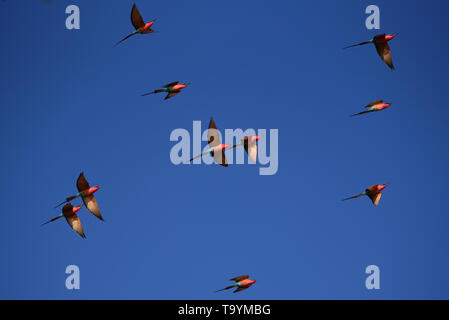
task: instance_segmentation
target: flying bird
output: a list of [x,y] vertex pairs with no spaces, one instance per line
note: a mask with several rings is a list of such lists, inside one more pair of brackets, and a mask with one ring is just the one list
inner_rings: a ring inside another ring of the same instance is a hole
[[382,60],[391,68],[389,69],[394,69],[393,63],[392,62],[391,51],[388,42],[394,38],[398,33],[394,33],[396,34],[386,34],[376,35],[373,39],[357,44],[353,45],[343,48],[344,49],[367,44],[372,43],[375,45],[377,52]]
[[378,206],[380,200],[382,196],[382,195],[381,191],[388,185],[386,184],[377,184],[371,186],[366,189],[364,193],[359,194],[345,199],[343,199],[343,201],[357,198],[365,195],[369,197],[374,205],[374,206]]
[[224,152],[229,146],[228,144],[221,144],[220,140],[220,136],[216,126],[213,118],[211,118],[209,125],[207,135],[208,133],[208,144],[210,148],[205,152],[201,153],[201,154],[191,158],[189,162],[191,162],[195,159],[203,156],[207,154],[211,154],[217,164],[227,167],[228,165]]
[[257,161],[257,147],[256,143],[260,138],[260,136],[245,136],[241,141],[239,144],[236,144],[228,148],[231,149],[235,148],[242,145],[243,145],[244,148],[248,155],[252,160],[255,164]]
[[79,192],[75,195],[69,197],[63,202],[56,206],[57,207],[74,199],[81,197],[86,208],[99,219],[105,221],[101,215],[98,204],[94,196],[94,193],[99,190],[101,186],[90,187],[89,183],[87,181],[84,176],[84,173],[81,173],[78,178],[76,184],[77,188]]
[[156,19],[153,20],[147,23],[145,23],[136,6],[136,4],[134,4],[132,8],[131,15],[131,20],[132,24],[136,30],[132,33],[128,35],[124,38],[115,44],[114,47],[130,37],[136,34],[147,34],[151,33],[156,32],[155,30],[151,29],[152,26],[156,20]]
[[163,88],[155,90],[154,91],[143,94],[141,95],[144,96],[154,94],[162,92],[167,92],[167,96],[163,99],[166,100],[176,95],[181,92],[181,90],[191,84],[189,83],[179,84],[179,81],[175,81],[163,86]]
[[81,209],[82,205],[81,206],[73,207],[73,205],[69,203],[62,208],[62,213],[58,216],[46,222],[41,225],[42,226],[59,219],[59,218],[64,217],[65,217],[67,222],[74,231],[79,234],[82,238],[86,238],[82,228],[81,222],[79,218],[76,213],[77,212]]
[[227,290],[235,287],[238,288],[232,292],[235,293],[246,289],[256,282],[256,280],[249,279],[249,276],[247,275],[243,275],[245,276],[241,276],[234,278],[230,279],[230,281],[235,281],[235,284],[233,285],[228,286],[222,289],[215,291],[217,292]]
[[354,116],[372,112],[375,112],[383,110],[389,107],[392,103],[384,103],[383,100],[377,100],[371,103],[364,107],[368,109],[366,110],[352,115],[350,116]]

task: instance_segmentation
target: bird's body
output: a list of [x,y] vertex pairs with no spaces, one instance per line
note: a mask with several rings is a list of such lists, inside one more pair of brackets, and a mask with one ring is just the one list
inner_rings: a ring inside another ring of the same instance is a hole
[[394,38],[397,34],[398,33],[394,34],[384,34],[376,35],[373,39],[353,45],[344,48],[344,49],[367,44],[372,43],[373,43],[376,49],[378,54],[383,61],[391,68],[389,69],[394,69],[393,62],[392,64],[391,50],[388,44],[388,42]]
[[390,103],[384,103],[383,100],[379,100],[375,101],[366,106],[365,105],[366,110],[352,115],[350,116],[354,116],[372,112],[375,112],[383,110],[387,108],[392,104]]
[[147,23],[145,23],[137,8],[135,4],[134,4],[132,8],[131,15],[131,22],[135,29],[135,31],[131,33],[115,44],[114,47],[130,37],[136,34],[147,34],[155,32],[155,30],[151,29],[151,28],[156,20],[156,19],[153,20]]
[[255,163],[257,162],[257,146],[256,142],[260,139],[260,136],[245,136],[241,141],[239,144],[236,144],[228,148],[232,149],[242,145],[247,153],[249,158]]
[[142,96],[164,92],[168,93],[164,99],[165,100],[166,100],[176,95],[181,92],[181,90],[188,86],[191,83],[181,83],[180,85],[179,81],[175,81],[168,84],[159,89],[146,93],[142,94]]
[[192,158],[191,158],[189,162],[192,162],[193,160],[203,156],[207,154],[211,154],[217,164],[227,167],[228,165],[224,152],[229,146],[228,144],[221,144],[220,139],[220,135],[218,131],[213,118],[211,118],[209,125],[207,135],[208,133],[208,144],[210,148],[206,151]]
[[62,212],[60,215],[41,225],[42,226],[58,219],[62,217],[66,217],[65,218],[70,227],[83,238],[85,238],[85,234],[84,234],[80,219],[79,218],[76,213],[80,210],[82,206],[78,206],[74,207],[69,203],[62,208]]
[[76,184],[77,188],[79,192],[73,196],[67,197],[65,201],[59,204],[57,207],[74,199],[81,197],[86,208],[100,220],[104,220],[100,212],[98,204],[94,195],[95,192],[99,190],[101,186],[90,187],[89,183],[87,181],[84,176],[84,173],[81,173],[78,178]]
[[234,278],[230,279],[230,281],[235,281],[235,284],[233,285],[228,286],[222,289],[215,291],[217,292],[227,290],[232,288],[236,288],[236,290],[232,291],[235,293],[244,290],[248,288],[256,282],[256,280],[251,279],[250,280],[248,275],[243,275],[245,276],[241,276]]
[[357,198],[365,195],[369,197],[374,205],[374,206],[378,206],[380,200],[382,196],[382,195],[381,191],[388,185],[386,184],[377,184],[371,186],[366,189],[364,193],[359,194],[345,199],[343,199],[343,201]]

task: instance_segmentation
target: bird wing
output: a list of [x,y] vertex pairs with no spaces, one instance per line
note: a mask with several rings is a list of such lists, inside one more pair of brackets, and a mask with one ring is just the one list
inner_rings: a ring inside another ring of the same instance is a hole
[[253,143],[254,144],[250,144],[247,142],[245,142],[244,145],[245,150],[247,153],[249,157],[255,164],[257,161],[257,145]]
[[249,275],[244,275],[242,276],[241,276],[230,279],[230,281],[234,281],[239,282],[241,281],[249,278]]
[[85,179],[83,171],[79,176],[76,183],[77,188],[79,192],[84,191],[90,188],[90,186],[86,179]]
[[375,192],[377,189],[378,185],[376,184],[377,185],[373,185],[367,188],[366,191],[369,192]]
[[382,193],[378,192],[380,193],[374,194],[369,195],[370,198],[375,206],[378,206],[380,200],[382,196]]
[[179,81],[174,81],[176,82],[172,82],[163,86],[165,88],[171,87],[179,83]]
[[247,287],[238,287],[237,289],[232,292],[234,293],[247,289]]
[[383,100],[377,100],[373,102],[372,102],[369,104],[364,107],[367,108],[374,106],[375,105],[377,105],[383,103]]
[[394,69],[393,63],[392,62],[391,51],[389,46],[387,42],[379,42],[374,44],[378,53],[382,60],[392,69]]
[[83,202],[87,209],[94,215],[101,220],[104,221],[104,220],[101,215],[98,204],[94,196],[92,194],[91,196],[83,197]]
[[132,8],[131,15],[131,21],[135,29],[139,29],[139,28],[144,26],[145,25],[144,21],[137,8],[135,4],[134,4]]
[[212,148],[220,144],[221,144],[220,137],[220,136],[213,118],[211,118],[208,129],[208,143],[211,148]]
[[178,94],[180,91],[171,91],[171,93],[170,91],[164,99],[165,100],[166,100]]
[[81,222],[79,218],[76,214],[72,214],[68,216],[65,216],[66,219],[71,228],[76,232],[83,238],[85,238],[85,235],[82,228]]
[[216,163],[225,167],[229,166],[228,165],[224,152],[224,150],[220,151],[222,152],[215,152],[213,153],[213,157]]

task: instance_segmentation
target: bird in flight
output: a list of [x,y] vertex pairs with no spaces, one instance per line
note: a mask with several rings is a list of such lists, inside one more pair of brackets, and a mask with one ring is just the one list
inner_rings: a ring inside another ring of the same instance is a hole
[[69,203],[62,208],[62,213],[58,216],[42,224],[41,226],[45,225],[58,219],[62,217],[65,217],[67,221],[71,228],[83,238],[86,238],[82,228],[81,222],[79,218],[76,213],[77,212],[81,209],[82,205],[81,206],[73,207],[73,205]]
[[391,50],[388,44],[388,42],[394,38],[398,33],[394,33],[396,34],[386,34],[376,35],[373,39],[357,44],[342,48],[345,49],[366,44],[373,43],[375,46],[378,54],[383,61],[393,70],[394,68],[392,61],[391,52]]
[[233,285],[228,286],[222,289],[215,291],[217,292],[227,290],[235,287],[238,288],[232,292],[235,293],[244,290],[248,288],[256,282],[256,280],[249,279],[249,276],[247,275],[243,275],[245,276],[241,276],[234,278],[230,279],[230,281],[235,281],[235,284]]
[[57,207],[74,199],[81,197],[86,208],[99,219],[105,221],[101,215],[98,204],[94,196],[94,193],[99,190],[101,186],[90,187],[89,183],[87,181],[84,176],[84,173],[80,173],[76,183],[77,188],[79,192],[76,194],[65,199],[65,201],[56,206]]
[[354,116],[372,112],[375,112],[383,110],[389,107],[392,103],[384,103],[383,100],[377,100],[373,102],[364,107],[368,109],[366,109],[366,110],[352,115],[350,116]]
[[191,158],[189,162],[191,162],[195,159],[203,156],[207,154],[211,154],[217,164],[227,167],[228,165],[224,152],[229,146],[228,144],[221,144],[220,140],[220,136],[213,118],[211,118],[209,125],[207,134],[208,136],[208,141],[209,149],[205,152],[201,153],[201,154]]
[[357,198],[365,195],[369,197],[374,205],[374,206],[378,206],[380,200],[382,196],[382,195],[381,191],[388,185],[386,184],[377,184],[371,186],[366,189],[364,193],[359,194],[345,199],[343,199],[343,201]]
[[147,34],[151,33],[156,32],[155,30],[151,29],[152,26],[156,20],[156,19],[153,20],[147,23],[145,23],[137,8],[135,4],[134,4],[132,8],[131,15],[131,20],[132,24],[136,30],[132,33],[128,35],[124,38],[115,44],[114,47],[130,37],[136,34]]
[[260,138],[260,136],[245,136],[241,141],[239,144],[236,144],[228,148],[231,149],[244,145],[243,146],[248,155],[251,160],[255,163],[257,162],[257,147],[256,143]]
[[141,95],[144,96],[154,94],[162,92],[167,92],[167,96],[163,99],[166,100],[176,95],[181,92],[181,90],[191,84],[189,83],[180,84],[179,81],[175,81],[163,86],[163,88],[155,90],[154,91],[143,94]]

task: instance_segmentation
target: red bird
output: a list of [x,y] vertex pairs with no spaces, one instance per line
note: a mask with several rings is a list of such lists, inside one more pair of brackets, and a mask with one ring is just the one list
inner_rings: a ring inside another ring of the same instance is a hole
[[383,100],[378,100],[376,101],[375,101],[364,107],[368,109],[366,110],[352,115],[350,116],[354,116],[372,112],[375,112],[383,110],[389,107],[393,103],[384,103]]
[[142,95],[142,96],[146,96],[146,95],[158,93],[163,92],[167,92],[167,96],[163,99],[166,100],[176,95],[181,92],[181,90],[190,85],[190,83],[180,84],[179,85],[179,81],[175,81],[166,85],[161,89],[154,90],[154,91],[143,94]]
[[247,275],[243,275],[245,276],[241,276],[234,278],[230,279],[230,281],[234,281],[236,282],[235,284],[216,291],[217,292],[230,289],[235,287],[238,288],[232,292],[235,293],[244,290],[248,288],[256,282],[256,280],[249,279],[249,276]]
[[60,218],[64,216],[66,219],[71,228],[83,238],[86,238],[82,228],[81,222],[79,218],[76,214],[76,212],[77,212],[81,209],[82,205],[81,206],[73,207],[70,203],[65,205],[62,209],[62,214],[54,218],[49,221],[42,224],[41,226],[45,225]]
[[241,141],[241,143],[233,145],[232,147],[229,147],[229,149],[232,149],[237,147],[243,145],[245,150],[247,153],[250,159],[255,163],[257,162],[257,147],[256,143],[260,138],[260,136],[245,136]]
[[373,39],[357,44],[353,45],[343,48],[344,49],[352,47],[359,46],[367,44],[372,43],[375,45],[377,52],[381,59],[392,69],[394,69],[394,67],[392,61],[391,52],[390,48],[388,44],[388,41],[392,40],[397,34],[398,33],[394,34],[383,34],[375,36]]
[[359,194],[345,199],[343,199],[343,201],[357,198],[366,195],[370,198],[374,206],[378,206],[380,200],[382,196],[382,195],[381,191],[388,185],[386,184],[377,184],[367,188],[364,193]]
[[98,191],[102,187],[100,186],[91,187],[87,181],[84,176],[84,173],[81,173],[78,178],[76,184],[77,188],[79,192],[75,195],[69,197],[63,202],[56,206],[57,207],[74,199],[80,197],[82,198],[84,204],[88,210],[98,218],[103,221],[105,221],[101,215],[98,204],[93,194]]
[[229,146],[228,144],[221,144],[220,140],[220,136],[216,126],[213,118],[211,118],[208,129],[208,143],[210,148],[205,152],[201,153],[201,154],[191,158],[189,162],[191,162],[195,159],[203,156],[207,154],[211,154],[217,164],[221,165],[228,168],[228,164],[224,152]]
[[114,47],[130,37],[136,34],[147,34],[151,33],[156,32],[155,30],[151,29],[152,26],[156,20],[156,19],[153,20],[147,23],[145,23],[137,8],[135,4],[134,4],[132,8],[131,15],[131,21],[133,25],[136,30],[132,33],[128,35],[124,38],[114,45]]

